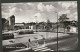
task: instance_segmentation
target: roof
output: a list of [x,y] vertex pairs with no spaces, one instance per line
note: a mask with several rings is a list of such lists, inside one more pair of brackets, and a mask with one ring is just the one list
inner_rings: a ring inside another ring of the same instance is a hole
[[15,23],[14,27],[15,26],[24,26],[24,24],[22,23]]

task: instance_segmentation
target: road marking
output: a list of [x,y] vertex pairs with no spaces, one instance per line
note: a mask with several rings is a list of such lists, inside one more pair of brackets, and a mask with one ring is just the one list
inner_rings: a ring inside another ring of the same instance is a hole
[[24,48],[26,49],[15,50],[16,51],[23,51],[31,49],[32,48]]
[[55,51],[50,49],[50,48],[43,46],[39,46],[41,47],[33,48],[32,49],[32,50],[37,51]]
[[46,49],[44,50],[40,50],[43,51],[50,51],[52,49]]
[[52,50],[46,47],[44,47],[42,48],[32,49],[35,51],[45,51]]
[[47,49],[47,47],[42,47],[44,48],[36,48],[34,49],[33,47],[33,50],[38,50]]

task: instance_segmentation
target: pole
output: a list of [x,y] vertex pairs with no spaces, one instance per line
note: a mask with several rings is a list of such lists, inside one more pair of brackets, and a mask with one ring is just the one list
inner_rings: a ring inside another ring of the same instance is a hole
[[[46,40],[48,37],[48,32],[47,34],[48,30],[48,22],[47,20],[47,24],[46,35]],[[47,19],[48,21],[48,16]]]
[[57,14],[57,52],[58,50],[58,12],[56,12]]
[[57,14],[57,52],[58,50],[58,12],[53,11]]
[[36,22],[36,33],[37,31],[37,21],[36,17],[38,16],[35,16]]

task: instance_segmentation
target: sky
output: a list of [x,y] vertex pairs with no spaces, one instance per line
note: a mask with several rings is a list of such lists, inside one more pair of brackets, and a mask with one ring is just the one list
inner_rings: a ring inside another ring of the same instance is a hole
[[1,4],[1,8],[2,18],[6,18],[6,19],[12,15],[16,16],[15,17],[15,21],[16,23],[20,23],[25,22],[25,23],[30,22],[37,22],[35,21],[39,22],[43,22],[42,21],[46,22],[48,18],[51,22],[56,22],[57,20],[57,12],[58,14],[58,19],[60,15],[61,16],[63,14],[67,14],[67,16],[69,19],[70,20],[76,20],[77,22],[78,17],[77,10],[78,12],[77,7],[77,1],[56,1],[54,2],[30,2],[16,3],[3,3]]

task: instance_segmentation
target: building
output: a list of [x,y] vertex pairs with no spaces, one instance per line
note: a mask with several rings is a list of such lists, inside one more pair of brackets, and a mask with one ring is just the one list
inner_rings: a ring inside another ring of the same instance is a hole
[[69,33],[70,32],[77,32],[78,30],[77,22],[78,24],[78,22],[74,20],[70,21],[65,21],[65,23],[64,23]]
[[15,16],[13,15],[8,18],[9,24],[9,30],[14,30],[15,20]]
[[[13,15],[11,16],[6,19],[5,18],[5,22],[3,24],[2,30],[3,32],[11,30],[14,30],[15,20],[15,16]],[[3,21],[2,20],[2,22],[3,22]]]
[[20,29],[24,29],[24,24],[22,23],[15,23],[14,28],[16,30]]

